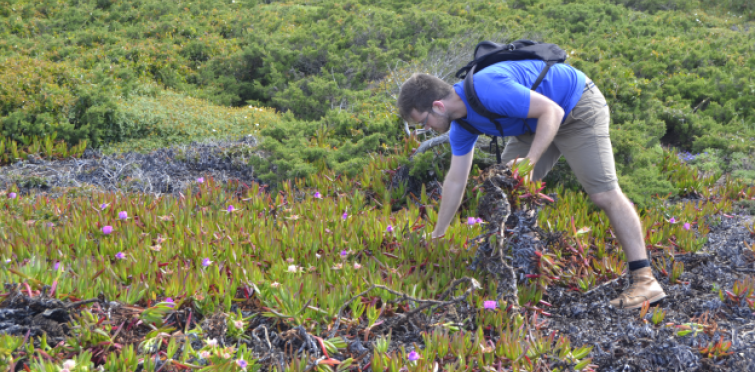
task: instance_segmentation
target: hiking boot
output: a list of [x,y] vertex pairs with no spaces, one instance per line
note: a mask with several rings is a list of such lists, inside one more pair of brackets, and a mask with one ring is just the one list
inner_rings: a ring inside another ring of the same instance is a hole
[[642,307],[643,302],[648,301],[653,304],[667,296],[658,282],[653,275],[650,267],[645,267],[640,269],[630,272],[632,277],[632,285],[618,297],[610,301],[611,305],[617,308],[621,308],[630,309]]

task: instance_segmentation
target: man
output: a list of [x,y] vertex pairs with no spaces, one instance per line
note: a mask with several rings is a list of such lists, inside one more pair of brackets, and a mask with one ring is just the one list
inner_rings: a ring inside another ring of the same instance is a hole
[[[506,136],[510,136],[502,155],[502,162],[511,166],[516,158],[527,158],[534,166],[533,179],[542,179],[563,155],[592,201],[606,213],[628,260],[633,283],[631,287],[609,303],[618,308],[638,308],[644,301],[657,302],[666,296],[662,288],[652,274],[644,243],[644,234],[636,210],[619,188],[609,133],[609,108],[603,95],[584,73],[566,64],[554,64],[534,92],[529,89],[545,66],[544,62],[536,60],[498,62],[474,74],[474,88],[482,104],[490,111],[507,117],[498,120]],[[432,234],[433,240],[442,237],[453,219],[462,199],[472,162],[475,144],[478,136],[464,129],[456,120],[464,119],[482,133],[500,135],[495,125],[472,109],[467,100],[463,82],[451,85],[433,76],[425,74],[414,74],[402,86],[398,101],[399,114],[406,120],[441,133],[448,132],[452,153],[451,165],[443,185],[443,195],[436,226]]]

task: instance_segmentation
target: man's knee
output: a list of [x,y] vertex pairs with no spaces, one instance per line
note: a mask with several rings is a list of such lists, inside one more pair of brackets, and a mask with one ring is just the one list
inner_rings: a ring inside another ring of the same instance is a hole
[[601,209],[605,209],[618,202],[623,201],[624,195],[618,187],[613,189],[605,192],[595,193],[589,195],[592,202]]

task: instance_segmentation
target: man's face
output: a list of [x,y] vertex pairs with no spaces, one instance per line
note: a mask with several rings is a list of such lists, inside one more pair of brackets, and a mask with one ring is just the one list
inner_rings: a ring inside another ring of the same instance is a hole
[[452,121],[447,113],[438,113],[433,109],[430,111],[421,113],[413,109],[411,116],[413,121],[420,124],[425,130],[431,129],[440,134],[446,133],[450,128],[451,121]]

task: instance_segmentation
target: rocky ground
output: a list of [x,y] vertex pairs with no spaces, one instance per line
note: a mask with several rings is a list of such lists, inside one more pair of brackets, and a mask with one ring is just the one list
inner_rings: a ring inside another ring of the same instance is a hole
[[[545,299],[552,304],[547,328],[568,335],[572,345],[595,345],[590,356],[601,371],[755,371],[755,324],[753,312],[744,301],[735,305],[730,299],[720,300],[718,289],[731,289],[734,281],[752,278],[755,268],[755,256],[748,246],[755,248],[755,240],[745,227],[754,217],[735,215],[730,218],[711,217],[711,228],[705,248],[696,254],[676,255],[676,260],[684,263],[685,271],[681,278],[685,284],[670,285],[668,279],[657,273],[669,297],[660,304],[666,315],[660,326],[639,320],[639,310],[619,310],[608,305],[608,300],[618,295],[629,283],[625,277],[584,294],[551,287]],[[59,188],[88,187],[109,191],[118,190],[161,194],[168,193],[177,194],[197,178],[212,176],[221,181],[236,179],[246,182],[255,181],[254,174],[246,159],[257,143],[246,138],[239,141],[199,144],[158,150],[150,154],[105,155],[89,150],[82,158],[58,161],[31,160],[0,168],[0,190],[17,183],[23,192],[57,192]],[[34,336],[46,332],[57,342],[69,331],[70,314],[87,303],[64,303],[56,300],[27,296],[23,288],[5,287],[10,294],[0,306],[0,332]],[[320,352],[314,338],[302,329],[287,329],[264,317],[255,317],[251,325],[251,346],[262,358],[262,364],[283,366],[292,349],[318,356]],[[375,329],[375,334],[386,334],[391,327],[393,348],[403,345],[410,351],[415,345],[422,347],[420,332],[429,330],[434,321],[418,313],[412,317],[390,321]],[[342,326],[331,333],[348,337],[349,345],[345,353],[329,356],[338,359],[352,357],[365,367],[370,359],[371,342],[359,342],[358,328]],[[198,324],[223,342],[224,320],[216,316],[202,318],[201,314],[192,314],[189,307],[176,312],[174,321],[182,328]],[[698,349],[718,340],[731,341],[730,356],[718,359],[704,357]],[[682,337],[674,336],[678,329],[662,325],[668,322],[705,324],[700,332]],[[93,298],[98,310],[122,316],[128,322],[130,313],[117,305]],[[120,334],[119,342],[136,342],[146,331],[136,327]],[[251,301],[237,305],[248,314],[259,311],[259,303]],[[468,309],[460,303],[454,310],[461,319]]]

